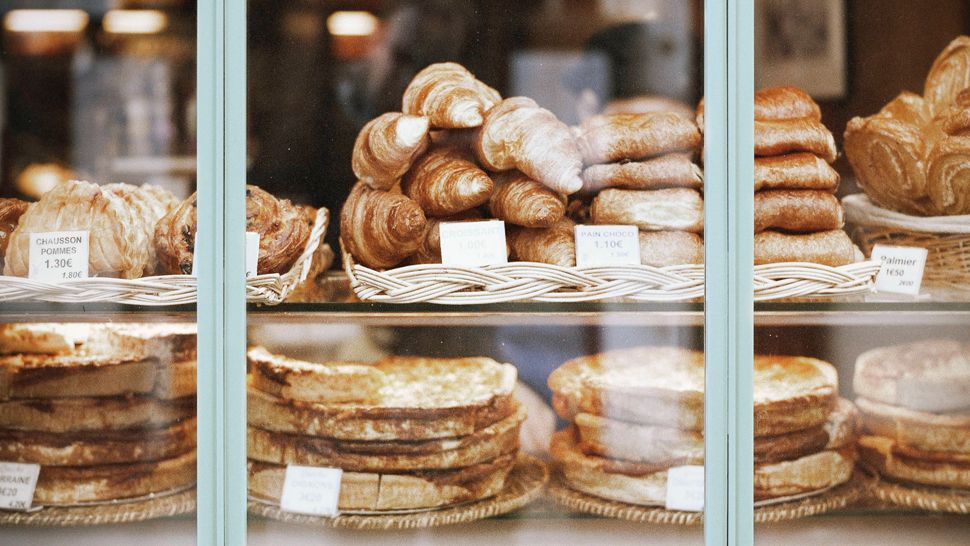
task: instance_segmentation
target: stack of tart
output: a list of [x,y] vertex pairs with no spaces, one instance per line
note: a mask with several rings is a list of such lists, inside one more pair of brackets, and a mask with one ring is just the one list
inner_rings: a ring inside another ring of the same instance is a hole
[[160,326],[94,327],[58,325],[4,326],[0,330],[0,461],[39,464],[41,469],[33,500],[34,505],[55,506],[123,500],[185,489],[193,485],[196,477],[195,360],[195,326]]
[[525,409],[513,398],[516,368],[485,358],[439,359],[391,356],[372,364],[345,362],[311,363],[276,355],[256,346],[248,351],[249,377],[248,427],[249,489],[252,498],[277,504],[281,499],[287,464],[343,469],[338,504],[339,511],[374,513],[441,508],[494,496],[501,491],[518,455],[520,426],[525,418]]
[[[567,362],[549,376],[549,384],[554,393],[553,405],[559,415],[573,424],[553,436],[551,452],[559,464],[564,483],[573,490],[605,499],[646,506],[665,506],[668,469],[672,467],[704,464],[704,360],[702,352],[670,347],[637,347],[582,357]],[[850,402],[837,398],[837,374],[830,364],[810,358],[783,356],[757,356],[755,360],[754,394],[755,406],[755,499],[763,502],[819,493],[849,480],[855,462],[854,445],[855,410]]]
[[854,378],[854,387],[865,433],[858,441],[862,462],[875,469],[886,479],[918,486],[928,486],[970,491],[970,346],[951,340],[927,340],[910,344],[878,348],[862,354],[857,360]]

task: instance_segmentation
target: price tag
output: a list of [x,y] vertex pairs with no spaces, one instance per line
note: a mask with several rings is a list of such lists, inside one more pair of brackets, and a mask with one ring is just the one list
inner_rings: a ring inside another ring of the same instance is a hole
[[246,253],[245,257],[246,261],[246,276],[247,278],[256,276],[258,268],[259,248],[260,237],[258,233],[254,232],[245,232],[246,249]]
[[637,227],[628,225],[577,225],[575,229],[576,261],[578,267],[584,267],[614,265],[636,265],[641,263],[640,258],[639,239]]
[[481,221],[477,222],[447,222],[439,224],[442,264],[449,265],[471,267],[507,263],[507,251],[505,233],[505,226],[503,221]]
[[325,516],[338,516],[338,505],[342,475],[342,470],[338,468],[315,467],[292,465],[287,465],[281,499],[281,507],[283,511],[312,515]]
[[871,259],[881,261],[882,266],[876,278],[875,285],[876,290],[880,292],[893,293],[909,295],[918,295],[919,293],[928,253],[926,248],[881,245],[877,244],[872,248]]
[[40,471],[40,465],[34,464],[26,464],[7,462],[0,462],[0,509],[17,510],[28,510],[31,506],[34,492]]
[[88,278],[89,231],[63,231],[54,232],[31,233],[29,241],[29,266],[28,275],[30,279],[45,281],[57,281]]
[[699,512],[704,510],[704,467],[696,464],[669,468],[667,474],[666,509],[673,510]]

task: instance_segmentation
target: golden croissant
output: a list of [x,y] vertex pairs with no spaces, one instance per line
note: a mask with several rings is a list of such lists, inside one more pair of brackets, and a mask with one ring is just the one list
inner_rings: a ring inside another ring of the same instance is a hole
[[935,60],[930,69],[925,82],[923,96],[927,102],[933,115],[938,115],[953,103],[959,93],[970,86],[970,36],[960,36],[951,41]]
[[496,189],[488,203],[492,216],[508,223],[526,227],[549,227],[563,218],[566,208],[566,198],[518,171],[506,171],[495,176]]
[[402,180],[401,189],[403,193],[418,203],[428,216],[449,216],[476,207],[488,201],[494,186],[492,179],[475,164],[470,154],[457,148],[447,147],[436,147],[417,160]]
[[362,181],[373,189],[387,190],[394,186],[411,166],[415,159],[427,149],[429,142],[429,123],[427,118],[393,112],[384,114],[367,123],[359,133],[355,142],[352,157],[352,166],[354,174]]
[[359,181],[351,191],[341,211],[340,231],[342,240],[351,254],[360,264],[373,268],[386,268],[398,264],[417,250],[424,237],[426,225],[426,217],[418,204],[404,195],[371,189]]
[[575,267],[575,223],[567,218],[563,218],[549,228],[514,228],[509,230],[508,241],[512,251],[512,256],[519,261],[544,263],[566,267]]
[[459,64],[447,62],[433,64],[420,71],[412,80],[405,91],[403,98],[403,113],[428,117],[433,128],[449,129],[478,127],[482,124],[484,113],[502,99],[498,92],[476,79],[474,75]]
[[485,121],[477,134],[475,155],[487,169],[498,171],[517,169],[555,191],[567,195],[574,193],[583,187],[581,177],[582,159],[571,130],[549,111],[540,107],[531,99],[524,97],[514,97],[503,101],[487,112]]
[[88,272],[90,276],[137,278],[152,269],[149,247],[151,243],[135,211],[118,195],[110,191],[105,191],[98,185],[81,181],[69,181],[60,184],[48,192],[22,215],[18,226],[11,235],[5,258],[4,274],[16,276],[27,276],[29,271],[29,242],[31,233],[58,231],[89,231]]
[[583,122],[578,140],[585,164],[590,165],[605,163],[621,160],[639,160],[671,152],[696,151],[701,145],[701,134],[694,122],[674,113],[660,112],[639,114],[618,114],[607,116],[595,116]]
[[930,199],[939,212],[949,215],[959,215],[970,214],[970,136],[949,136],[939,141],[930,152],[928,162],[927,185]]

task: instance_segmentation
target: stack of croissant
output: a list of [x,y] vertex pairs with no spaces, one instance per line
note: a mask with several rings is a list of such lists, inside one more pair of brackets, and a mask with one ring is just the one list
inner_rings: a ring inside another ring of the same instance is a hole
[[845,151],[859,184],[869,197],[882,207],[917,216],[970,215],[970,36],[961,36],[952,41],[935,60],[926,79],[922,96],[909,92],[903,92],[874,115],[864,118],[856,117],[849,122],[845,134]]
[[[147,184],[138,187],[121,183],[100,186],[89,182],[71,180],[57,185],[33,204],[13,199],[0,199],[0,257],[5,275],[25,277],[29,272],[30,233],[82,230],[89,232],[89,276],[131,279],[151,275],[192,274],[197,223],[195,193],[182,203],[168,190]],[[260,234],[257,273],[283,273],[290,269],[306,247],[316,215],[316,209],[292,205],[289,200],[280,200],[255,186],[246,186],[247,230]]]
[[[641,248],[646,264],[699,263],[702,258],[703,203],[699,190],[703,184],[700,169],[692,162],[702,137],[692,119],[667,113],[621,114],[594,117],[578,128],[568,127],[530,98],[516,97],[504,99],[458,63],[432,64],[416,75],[404,93],[402,112],[386,113],[366,124],[355,142],[352,164],[357,180],[341,212],[341,239],[347,251],[363,266],[379,269],[414,263],[441,263],[439,223],[493,218],[505,221],[509,255],[514,260],[575,266],[574,227],[577,219],[607,224],[636,224],[642,229]],[[569,195],[581,196],[570,204]]]

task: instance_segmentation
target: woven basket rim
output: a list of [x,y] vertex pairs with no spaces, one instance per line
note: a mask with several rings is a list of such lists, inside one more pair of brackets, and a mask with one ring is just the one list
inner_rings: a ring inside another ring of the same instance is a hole
[[872,490],[872,495],[879,500],[895,506],[918,509],[933,512],[965,514],[970,514],[970,490],[945,489],[891,481],[879,476]]
[[881,207],[875,203],[863,192],[846,196],[842,199],[847,221],[858,226],[898,229],[920,233],[947,234],[970,234],[970,215],[963,215],[924,217],[909,215]]
[[[87,303],[104,302],[157,307],[192,304],[197,303],[198,281],[194,275],[168,275],[144,277],[135,279],[122,279],[95,277],[57,282],[43,282],[22,277],[0,275],[0,302],[25,301],[39,301],[61,303]],[[246,279],[246,297],[248,303],[275,305],[281,303],[292,290],[307,277],[312,263],[313,255],[322,242],[330,221],[329,211],[325,208],[319,208],[305,248],[290,270],[282,274],[275,273],[258,275]]]
[[0,526],[5,525],[58,527],[77,526],[89,526],[128,523],[177,516],[194,513],[196,509],[196,491],[194,487],[180,492],[132,502],[106,503],[87,506],[58,507],[54,506],[31,512],[0,511]]

